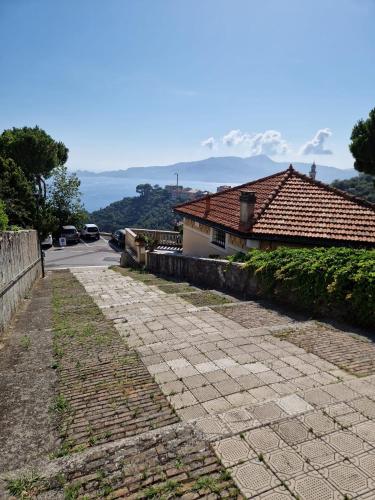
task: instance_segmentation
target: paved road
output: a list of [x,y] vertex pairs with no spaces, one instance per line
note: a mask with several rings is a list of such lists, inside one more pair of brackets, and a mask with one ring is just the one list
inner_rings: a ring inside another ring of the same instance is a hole
[[82,241],[78,244],[69,246],[63,248],[57,247],[53,247],[46,251],[45,265],[46,269],[51,269],[71,267],[90,266],[108,266],[118,264],[120,260],[120,252],[115,251],[114,247],[111,247],[108,241],[102,238],[100,240],[92,242],[86,242]]

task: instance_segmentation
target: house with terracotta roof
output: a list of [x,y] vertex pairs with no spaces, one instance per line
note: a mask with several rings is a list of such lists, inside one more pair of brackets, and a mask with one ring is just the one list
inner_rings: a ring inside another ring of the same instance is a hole
[[267,250],[282,246],[340,246],[375,247],[375,205],[315,180],[313,169],[310,177],[303,175],[290,166],[287,170],[273,175],[175,206],[174,211],[183,216],[183,254],[191,256],[230,255],[240,251],[245,252],[252,247]]

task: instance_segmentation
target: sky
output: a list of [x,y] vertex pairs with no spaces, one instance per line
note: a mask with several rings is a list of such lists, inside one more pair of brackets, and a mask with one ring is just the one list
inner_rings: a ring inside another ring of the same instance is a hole
[[201,159],[212,156],[250,156],[256,154],[267,154],[276,160],[313,162],[344,168],[352,167],[353,160],[348,149],[352,127],[358,119],[366,117],[375,104],[375,0],[6,0],[0,0],[0,129],[38,125],[70,149],[68,168],[101,171],[137,166],[160,165]]

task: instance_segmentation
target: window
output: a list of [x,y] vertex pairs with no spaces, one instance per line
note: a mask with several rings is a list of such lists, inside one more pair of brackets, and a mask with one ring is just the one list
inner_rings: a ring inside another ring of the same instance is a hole
[[223,248],[225,248],[226,239],[226,235],[225,231],[214,229],[213,232],[212,243]]

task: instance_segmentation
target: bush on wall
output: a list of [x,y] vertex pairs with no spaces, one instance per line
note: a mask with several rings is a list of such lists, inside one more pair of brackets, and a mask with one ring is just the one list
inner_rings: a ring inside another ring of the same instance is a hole
[[270,252],[252,250],[245,257],[245,266],[257,277],[261,295],[274,296],[298,306],[313,313],[326,314],[332,311],[338,312],[344,318],[363,326],[375,326],[375,250],[343,248],[293,248],[282,247]]
[[8,223],[8,218],[6,213],[5,212],[5,204],[1,199],[0,201],[0,231],[4,231],[7,229]]

